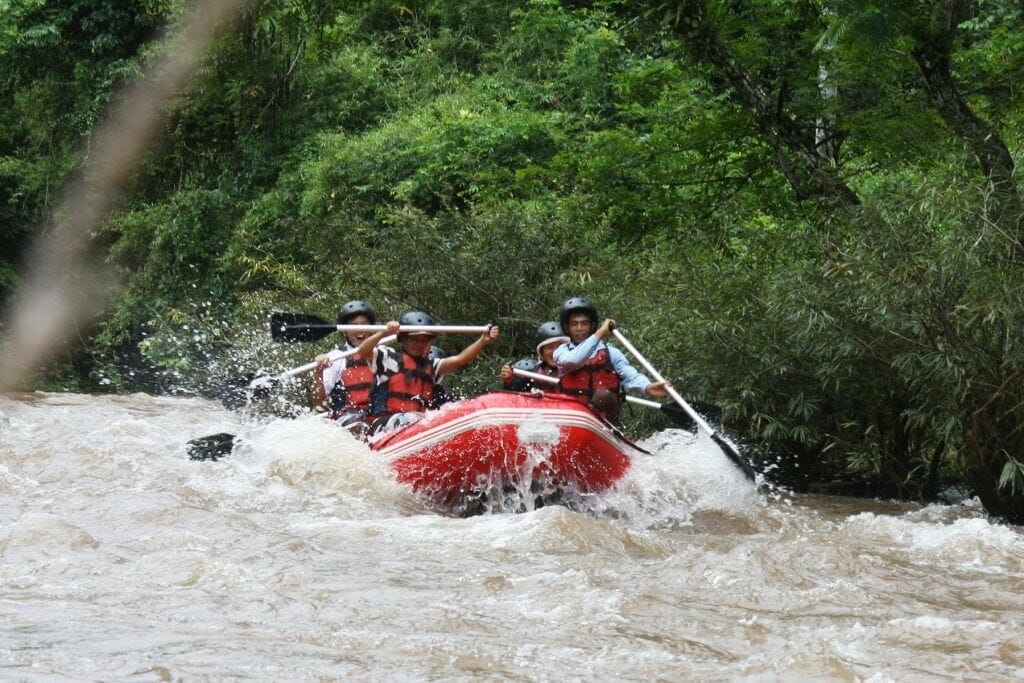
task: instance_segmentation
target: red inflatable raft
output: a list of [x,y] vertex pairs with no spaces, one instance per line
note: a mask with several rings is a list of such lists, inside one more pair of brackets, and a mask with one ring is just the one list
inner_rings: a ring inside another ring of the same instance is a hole
[[631,466],[627,451],[635,447],[622,439],[586,406],[565,396],[497,392],[445,405],[439,410],[426,413],[419,421],[374,439],[370,447],[386,458],[400,481],[439,504],[466,513],[473,513],[475,506],[495,507],[493,497],[517,493],[531,505],[565,501],[566,495],[577,496],[604,491],[620,480]]

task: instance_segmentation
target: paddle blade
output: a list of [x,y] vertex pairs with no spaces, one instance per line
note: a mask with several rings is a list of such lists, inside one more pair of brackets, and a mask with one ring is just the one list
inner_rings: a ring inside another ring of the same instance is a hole
[[296,313],[273,312],[270,317],[271,333],[274,341],[290,343],[295,342],[304,342],[317,341],[326,337],[336,330],[335,325],[316,316]]
[[221,401],[222,405],[229,410],[237,410],[243,408],[248,404],[252,394],[250,385],[255,376],[254,374],[250,374],[244,377],[236,377],[225,379],[221,384],[218,390],[218,397]]
[[742,456],[735,447],[724,439],[718,433],[712,433],[711,438],[722,450],[729,459],[741,469],[746,477],[751,481],[755,481],[755,472],[750,464]]
[[227,433],[220,433],[212,435],[193,439],[188,442],[189,447],[188,451],[190,459],[195,461],[218,460],[231,452],[235,443],[235,435]]

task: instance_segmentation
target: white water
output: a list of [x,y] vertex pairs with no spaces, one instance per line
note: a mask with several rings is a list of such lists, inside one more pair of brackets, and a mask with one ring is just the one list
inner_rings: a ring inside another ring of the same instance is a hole
[[[1019,528],[992,524],[974,507],[919,506],[757,492],[709,441],[668,430],[642,443],[653,455],[638,457],[622,489],[592,501],[584,513],[553,506],[517,515],[496,514],[460,519],[439,515],[394,481],[370,451],[333,425],[311,419],[248,422],[204,400],[35,394],[0,397],[0,676],[8,680],[306,679],[753,680],[1008,680],[1024,678],[1024,542]],[[191,462],[185,453],[188,438],[224,431],[241,434],[245,442],[221,462]]]

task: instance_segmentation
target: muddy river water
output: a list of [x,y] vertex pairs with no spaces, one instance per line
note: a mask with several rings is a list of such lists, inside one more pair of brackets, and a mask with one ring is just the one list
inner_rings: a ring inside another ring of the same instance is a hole
[[[751,486],[709,440],[671,429],[645,439],[623,486],[575,511],[560,507],[460,518],[440,514],[397,483],[371,451],[334,425],[312,419],[255,421],[200,399],[35,393],[0,395],[0,674],[6,680],[344,679],[457,680],[1024,680],[1024,540],[1020,528],[990,522],[976,505],[922,506],[853,499],[803,496]],[[220,462],[192,462],[185,451],[188,438],[223,431],[239,433],[246,441]]]

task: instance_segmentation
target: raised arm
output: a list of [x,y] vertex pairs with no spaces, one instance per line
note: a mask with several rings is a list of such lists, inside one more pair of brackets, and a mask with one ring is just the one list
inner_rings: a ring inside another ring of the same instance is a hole
[[553,358],[561,376],[572,372],[584,364],[595,352],[600,344],[610,333],[616,324],[614,320],[609,318],[592,334],[571,349],[566,345],[562,345],[553,353]]
[[358,355],[368,362],[371,362],[373,354],[375,348],[385,336],[398,334],[400,327],[398,321],[391,320],[387,324],[386,329],[374,333],[361,342],[358,348]]
[[471,344],[465,348],[458,354],[446,358],[441,361],[438,366],[438,372],[440,376],[463,367],[475,361],[484,348],[492,343],[499,337],[499,327],[496,325],[489,325],[486,331],[476,340]]

